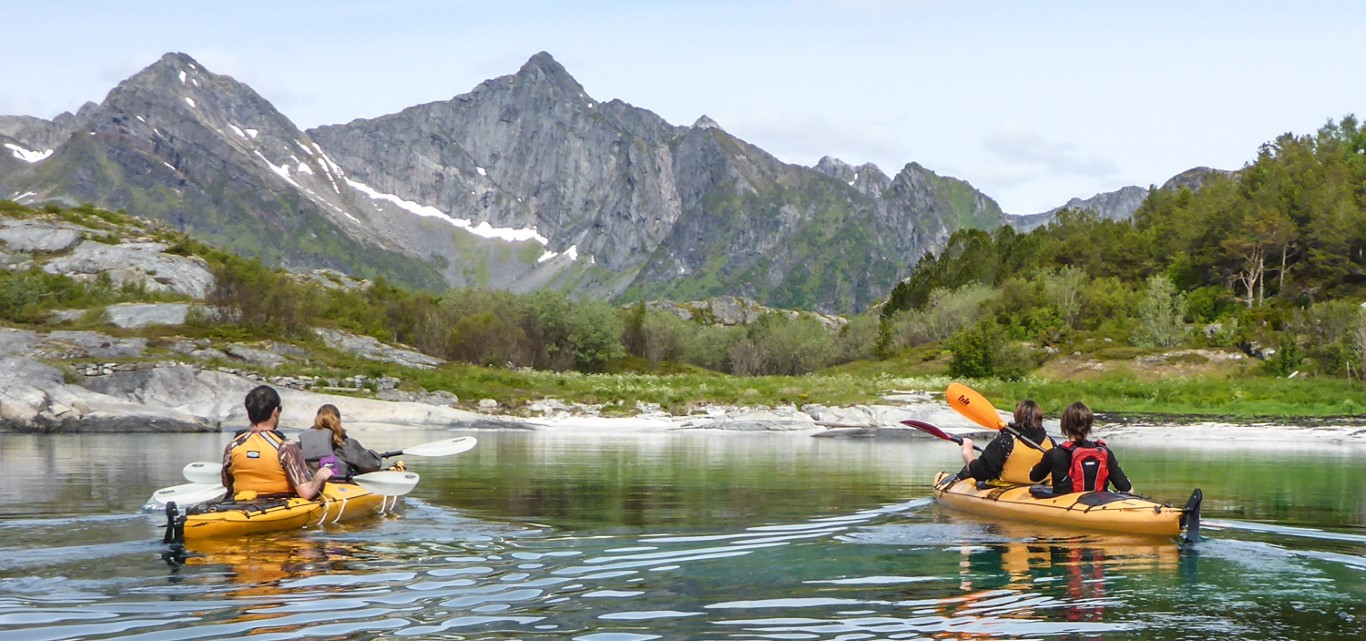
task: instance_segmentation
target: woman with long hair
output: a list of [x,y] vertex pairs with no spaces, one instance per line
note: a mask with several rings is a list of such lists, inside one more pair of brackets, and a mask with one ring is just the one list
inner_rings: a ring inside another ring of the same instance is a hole
[[365,448],[356,440],[348,436],[342,425],[340,411],[335,405],[325,404],[319,408],[312,428],[302,433],[300,439],[305,459],[312,468],[327,466],[334,468],[334,476],[345,478],[358,474],[376,471],[382,467],[382,460],[378,453]]

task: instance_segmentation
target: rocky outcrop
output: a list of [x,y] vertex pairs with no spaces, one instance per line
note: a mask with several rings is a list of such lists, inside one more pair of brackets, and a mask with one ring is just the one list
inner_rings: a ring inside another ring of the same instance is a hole
[[106,307],[105,312],[112,324],[118,327],[127,329],[151,326],[176,326],[185,324],[191,310],[198,308],[202,310],[208,308],[186,303],[121,303]]
[[[89,384],[99,392],[112,398],[183,412],[221,424],[224,429],[241,429],[248,425],[243,400],[248,392],[263,381],[225,372],[207,370],[185,365],[169,364],[153,368],[116,373],[93,380]],[[401,427],[431,429],[460,428],[486,428],[521,424],[520,420],[479,414],[443,405],[408,402],[395,402],[335,395],[278,387],[284,409],[281,421],[282,428],[309,428],[319,405],[331,403],[341,408],[348,427]]]
[[670,301],[650,301],[645,304],[648,309],[670,313],[684,319],[708,325],[737,326],[747,325],[755,322],[766,314],[782,314],[791,318],[811,317],[817,320],[830,330],[835,332],[849,321],[841,316],[792,310],[781,310],[760,305],[751,299],[729,296],[722,296],[706,300],[678,303]]
[[114,284],[119,286],[128,285],[140,286],[149,292],[170,292],[198,299],[206,298],[214,283],[214,277],[202,259],[166,254],[167,246],[157,242],[132,242],[113,245],[94,241],[84,241],[70,254],[44,262],[42,269],[48,273],[68,275],[78,280],[91,281],[102,275],[107,275]]
[[218,431],[218,422],[174,408],[147,404],[136,400],[116,398],[64,383],[62,373],[55,368],[26,358],[7,356],[0,359],[0,431],[43,432],[153,432]]
[[385,344],[372,337],[360,336],[337,330],[315,327],[314,332],[330,347],[372,360],[394,363],[403,366],[418,369],[433,369],[446,361],[412,350]]
[[80,242],[82,235],[98,233],[93,230],[73,225],[41,221],[2,219],[0,223],[0,245],[9,251],[29,253],[64,253],[70,250]]

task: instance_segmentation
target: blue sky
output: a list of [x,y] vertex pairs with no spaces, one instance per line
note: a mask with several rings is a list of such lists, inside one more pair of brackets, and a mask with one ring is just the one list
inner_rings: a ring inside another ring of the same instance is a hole
[[1234,170],[1253,158],[1259,145],[1284,132],[1307,133],[1350,112],[1366,116],[1366,85],[1358,69],[1366,54],[1366,2],[1189,2],[841,0],[690,2],[349,1],[115,2],[55,1],[4,3],[0,45],[0,113],[50,117],[102,98],[119,81],[171,50],[189,53],[211,70],[248,83],[303,128],[372,117],[467,92],[484,79],[515,72],[536,51],[549,51],[598,100],[620,99],[682,125],[708,114],[730,132],[790,162],[811,166],[824,154],[856,164],[873,162],[892,175],[909,161],[970,182],[1014,214],[1031,213],[1127,185],[1148,186],[1200,164]]

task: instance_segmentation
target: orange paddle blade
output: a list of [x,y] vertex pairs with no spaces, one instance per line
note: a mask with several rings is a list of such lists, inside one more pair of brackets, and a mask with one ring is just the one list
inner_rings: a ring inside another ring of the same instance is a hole
[[947,388],[946,397],[949,404],[952,408],[975,423],[993,430],[1000,430],[1007,425],[1000,417],[997,411],[986,398],[974,390],[959,383],[951,383]]

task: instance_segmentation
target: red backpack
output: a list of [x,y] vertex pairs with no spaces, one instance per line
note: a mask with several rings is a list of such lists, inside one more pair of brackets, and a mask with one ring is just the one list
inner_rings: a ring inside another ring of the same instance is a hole
[[1108,481],[1108,451],[1103,440],[1097,439],[1094,447],[1080,447],[1073,441],[1064,442],[1061,446],[1071,454],[1071,460],[1069,474],[1073,492],[1098,491],[1103,491]]

